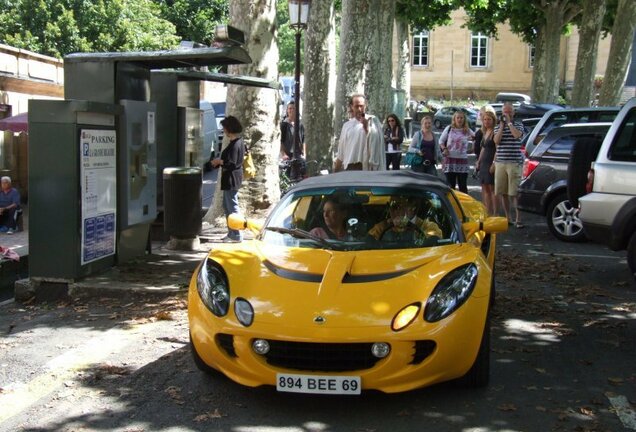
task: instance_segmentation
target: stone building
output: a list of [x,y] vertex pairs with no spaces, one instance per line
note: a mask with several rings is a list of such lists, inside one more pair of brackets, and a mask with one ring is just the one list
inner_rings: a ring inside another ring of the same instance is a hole
[[[499,25],[497,38],[489,37],[480,33],[474,33],[464,26],[468,17],[462,9],[452,12],[452,23],[429,31],[413,32],[411,40],[411,98],[421,100],[429,98],[462,99],[492,100],[497,92],[514,92],[530,94],[532,79],[534,49],[512,32],[508,25]],[[560,53],[561,57],[560,83],[565,91],[571,90],[574,78],[579,38],[575,27],[572,34],[562,38]],[[598,55],[596,75],[604,75],[609,52],[611,37],[600,40]]]

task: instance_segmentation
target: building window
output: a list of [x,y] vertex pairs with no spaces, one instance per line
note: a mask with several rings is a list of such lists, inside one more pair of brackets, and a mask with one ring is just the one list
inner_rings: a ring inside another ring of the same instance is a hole
[[429,31],[421,31],[421,32],[413,36],[413,66],[429,66]]
[[528,48],[529,55],[528,62],[528,66],[531,70],[534,66],[535,54],[535,46],[533,45],[529,45]]
[[471,36],[471,67],[475,67],[484,68],[487,66],[488,48],[488,37],[480,32],[478,33],[473,33]]

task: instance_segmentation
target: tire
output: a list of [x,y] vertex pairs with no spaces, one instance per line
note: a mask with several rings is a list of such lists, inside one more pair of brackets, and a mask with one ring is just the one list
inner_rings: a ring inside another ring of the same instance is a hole
[[587,176],[593,161],[595,161],[601,146],[602,140],[591,138],[582,138],[574,142],[571,155],[568,162],[567,178],[568,192],[568,199],[574,207],[578,207],[578,199],[587,193],[585,189],[587,181]]
[[636,232],[633,232],[627,248],[627,257],[628,265],[634,279],[636,281]]
[[190,334],[190,339],[189,343],[194,363],[199,370],[209,375],[214,376],[218,376],[219,372],[215,369],[210,366],[201,358],[196,349],[192,341],[192,338]]
[[562,192],[552,199],[547,209],[546,216],[547,225],[550,231],[557,239],[567,242],[581,242],[587,240],[584,232],[582,223],[579,217],[579,209],[571,205],[565,192]]
[[487,316],[481,343],[479,349],[476,359],[470,369],[459,381],[461,385],[472,388],[479,388],[487,386],[489,382],[490,372],[490,351],[491,347],[490,342],[490,317]]
[[496,302],[496,284],[495,280],[496,278],[495,265],[493,265],[493,267],[491,277],[491,284],[490,293],[489,308],[491,309],[495,306]]
[[440,129],[442,129],[442,125],[440,120],[435,118],[434,123],[435,128]]

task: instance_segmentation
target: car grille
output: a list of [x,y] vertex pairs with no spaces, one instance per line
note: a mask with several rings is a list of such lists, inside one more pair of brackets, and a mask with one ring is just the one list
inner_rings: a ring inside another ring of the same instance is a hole
[[268,363],[273,366],[296,370],[338,372],[368,369],[372,367],[380,360],[372,355],[371,350],[372,343],[316,343],[292,342],[269,340],[271,350],[265,356]]
[[422,362],[435,351],[436,345],[435,341],[425,340],[420,341],[415,342],[413,358],[410,364],[419,364]]
[[233,336],[228,334],[223,334],[221,333],[216,335],[216,342],[219,347],[223,350],[231,357],[237,357],[234,347],[233,342]]

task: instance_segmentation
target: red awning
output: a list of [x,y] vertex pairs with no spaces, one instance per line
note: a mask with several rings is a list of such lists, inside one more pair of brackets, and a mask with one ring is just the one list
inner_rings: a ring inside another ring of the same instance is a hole
[[0,130],[7,130],[12,131],[17,133],[24,132],[28,132],[28,115],[26,112],[14,116],[5,118],[0,120]]

